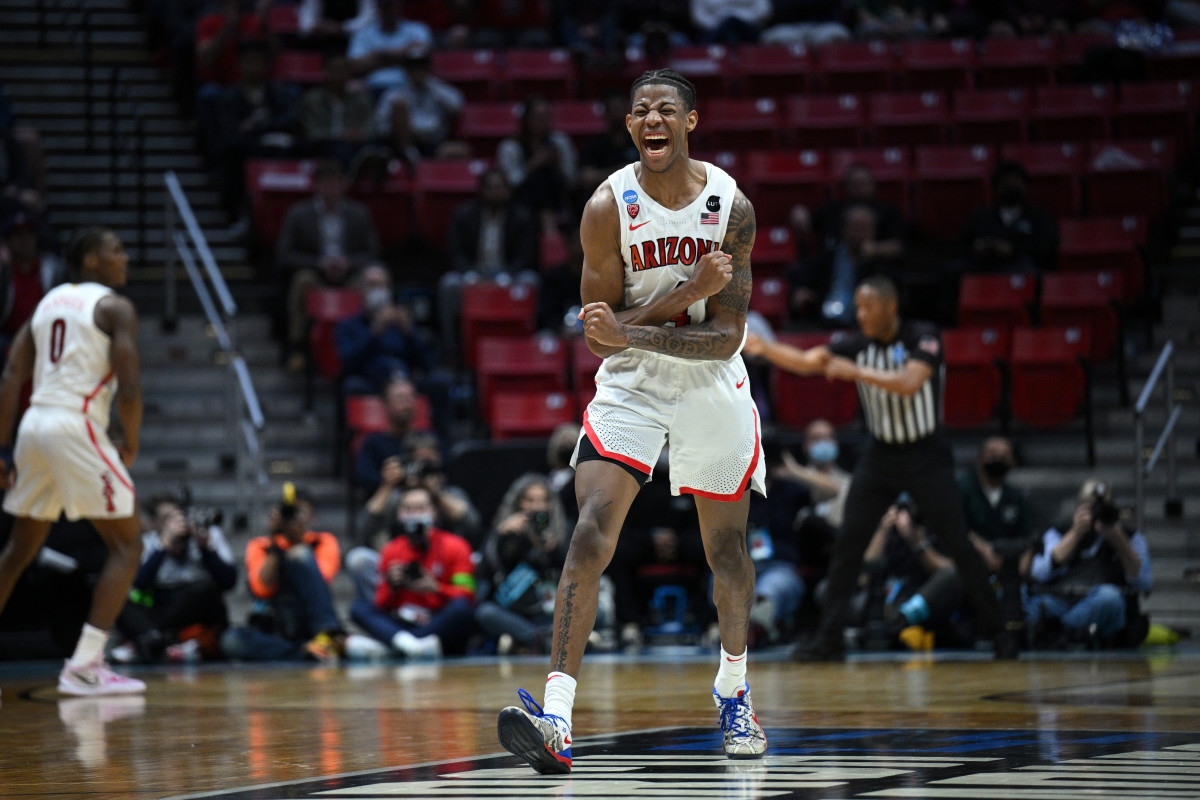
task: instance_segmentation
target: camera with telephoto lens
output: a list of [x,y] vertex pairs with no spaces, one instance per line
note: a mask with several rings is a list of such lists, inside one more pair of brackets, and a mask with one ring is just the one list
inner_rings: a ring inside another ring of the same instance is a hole
[[218,509],[205,506],[193,506],[188,509],[187,514],[187,521],[189,529],[196,530],[207,530],[216,525],[220,525],[223,519],[223,513]]
[[429,461],[423,460],[417,460],[403,465],[405,476],[410,480],[422,481],[433,475],[438,474],[440,470],[437,465]]
[[1115,525],[1120,519],[1120,509],[1112,500],[1112,494],[1110,488],[1104,483],[1096,483],[1092,493],[1091,512],[1094,521],[1105,526]]
[[420,564],[415,561],[413,561],[406,564],[404,568],[404,577],[407,582],[414,582],[420,580],[423,575],[423,570]]

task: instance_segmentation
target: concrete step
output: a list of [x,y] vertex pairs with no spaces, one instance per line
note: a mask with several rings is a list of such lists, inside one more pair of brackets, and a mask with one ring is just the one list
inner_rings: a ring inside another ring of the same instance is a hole
[[[90,143],[87,136],[81,132],[61,135],[43,135],[42,140],[46,150],[60,158],[67,154],[94,152],[101,153],[105,152],[111,147],[111,138],[106,134],[93,136]],[[162,152],[194,155],[199,151],[196,137],[185,133],[174,135],[147,132],[143,146],[148,153],[158,153]],[[119,146],[124,146],[125,138],[119,134],[117,141]],[[123,128],[132,129],[131,125],[125,124]]]
[[[53,217],[57,226],[68,229],[96,223],[96,212],[92,209],[62,208],[56,207],[53,212]],[[227,227],[227,218],[224,212],[216,208],[192,208],[202,229],[223,229]],[[131,227],[138,224],[138,212],[134,209],[107,209],[104,214],[104,224],[121,227]],[[146,225],[157,232],[163,224],[164,214],[161,206],[156,205],[147,209],[145,216]]]
[[[52,195],[59,189],[77,190],[89,188],[93,189],[111,187],[114,183],[121,188],[136,188],[141,181],[148,189],[152,187],[157,191],[162,185],[160,176],[151,174],[135,175],[123,170],[114,176],[105,171],[90,171],[59,169],[52,159],[49,164],[50,171],[46,182]],[[196,169],[179,171],[178,176],[181,184],[189,193],[194,189],[199,190],[207,188],[210,184],[208,175]],[[170,168],[171,160],[165,159],[160,169]],[[152,201],[148,195],[147,202]]]
[[[58,171],[68,170],[83,172],[99,173],[107,182],[111,182],[112,154],[98,146],[94,151],[83,153],[73,153],[51,152],[47,154],[47,163],[51,170]],[[143,154],[142,168],[150,173],[174,169],[183,175],[188,171],[200,171],[205,167],[201,156],[193,151],[189,152],[162,152],[150,151]],[[121,174],[131,168],[134,155],[127,140],[117,152],[117,169]],[[148,184],[158,176],[147,174],[143,186]],[[134,178],[130,176],[129,185],[136,185]]]
[[[15,7],[15,0],[9,0],[9,4],[0,9],[0,26],[29,29],[36,31],[42,23],[52,28],[77,28],[83,24],[84,15],[81,9],[50,8],[43,14],[36,9]],[[140,16],[122,7],[99,8],[88,2],[86,20],[92,30],[110,28],[130,30],[144,30],[144,24]]]
[[[226,360],[213,339],[196,346],[162,345],[142,340],[139,344],[140,359],[143,371],[154,369],[173,370],[181,366],[223,366]],[[242,341],[236,350],[245,360],[253,373],[259,370],[277,369],[279,362],[279,346],[272,341]]]
[[[123,47],[140,48],[144,46],[146,41],[146,32],[142,30],[128,30],[120,28],[98,28],[91,30],[89,38],[93,47]],[[0,46],[27,47],[36,45],[40,39],[36,28],[13,28],[0,25]],[[78,22],[74,21],[68,29],[50,29],[43,39],[51,47],[60,47],[75,48],[80,42]]]
[[87,99],[110,101],[115,76],[118,99],[128,99],[140,103],[147,101],[169,101],[172,97],[172,86],[161,79],[151,82],[143,80],[137,81],[126,75],[126,67],[122,65],[108,65],[92,69],[90,88],[81,66],[79,77],[53,80],[30,80],[22,77],[5,84],[5,92],[19,108],[25,101],[43,101],[53,99],[63,102],[83,104]]
[[[62,135],[78,135],[85,136],[89,129],[86,117],[37,116],[26,113],[27,103],[18,109],[22,121],[39,129],[45,139],[47,133]],[[146,136],[171,135],[194,135],[194,125],[184,120],[173,117],[151,117],[144,119]],[[90,128],[96,137],[107,135],[107,120],[98,118]]]
[[[208,420],[219,419],[227,412],[228,404],[226,397],[220,392],[169,395],[160,394],[144,398],[146,419],[167,420],[183,423],[198,420]],[[300,393],[275,393],[259,396],[265,414],[272,425],[308,424],[304,420],[311,413],[304,409],[304,399]],[[313,415],[320,425],[332,431],[333,415],[319,410]]]
[[[181,366],[167,370],[150,372],[142,376],[142,391],[147,397],[157,394],[165,395],[200,392],[213,387],[221,388],[215,381],[221,380],[222,371],[206,366]],[[273,392],[288,392],[303,393],[303,383],[302,378],[275,370],[264,370],[252,376],[256,391],[261,395]]]
[[[225,460],[220,452],[184,453],[166,448],[146,448],[140,453],[136,466],[147,471],[147,480],[151,472],[158,479],[217,480],[233,481],[232,463]],[[287,460],[291,465],[295,478],[328,477],[331,458],[327,454],[314,450],[279,453],[268,452],[269,461]],[[139,492],[143,492],[142,481],[135,468],[134,478],[138,483]],[[234,450],[231,446],[228,451],[232,454]]]
[[[90,191],[82,190],[77,186],[64,181],[64,185],[50,189],[50,205],[54,208],[106,208],[110,206],[111,191],[104,190],[103,186],[92,186]],[[186,188],[187,198],[194,209],[214,209],[220,206],[219,192],[212,188],[207,175],[191,174],[183,174],[180,179],[189,178],[184,182],[192,184]],[[148,182],[145,196],[148,207],[160,208],[166,201],[166,192],[161,188],[161,179],[156,177]]]
[[[27,84],[80,82],[86,80],[87,72],[77,59],[74,63],[50,63],[38,64],[6,62],[0,65],[0,79],[6,83],[6,90],[18,81]],[[124,81],[137,84],[160,83],[164,80],[163,73],[157,67],[132,64],[122,64],[121,69],[121,76]],[[93,79],[97,75],[93,67]],[[110,65],[105,65],[102,69],[108,69]]]
[[[88,111],[87,104],[82,99],[74,101],[31,99],[21,103],[16,109],[21,118],[39,118],[48,123],[47,130],[55,130],[53,120],[64,118],[75,119],[86,118]],[[107,99],[96,98],[89,106],[97,125],[107,126],[109,115],[115,113],[118,119],[127,120],[131,118],[129,103],[125,101],[117,101],[115,112]],[[173,100],[138,100],[138,110],[144,118],[148,119],[165,117],[175,119],[179,118],[179,107]],[[0,37],[0,46],[4,43]]]
[[[160,335],[161,340],[168,343],[178,340],[186,343],[211,336],[211,331],[205,316],[197,314],[184,314],[179,316],[174,332]],[[271,320],[266,314],[240,313],[234,324],[238,340],[255,339],[268,340],[271,332]],[[142,330],[161,330],[162,316],[155,314],[146,314],[141,317]]]

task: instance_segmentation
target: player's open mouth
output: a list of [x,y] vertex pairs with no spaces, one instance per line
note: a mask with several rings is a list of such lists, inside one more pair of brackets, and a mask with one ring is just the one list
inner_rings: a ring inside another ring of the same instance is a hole
[[643,138],[643,143],[645,150],[648,155],[660,155],[666,152],[670,143],[670,139],[666,134],[654,133],[648,133]]

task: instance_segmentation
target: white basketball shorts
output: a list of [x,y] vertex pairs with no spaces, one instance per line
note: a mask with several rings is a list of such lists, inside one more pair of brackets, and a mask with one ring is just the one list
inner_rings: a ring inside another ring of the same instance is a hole
[[68,519],[120,519],[134,515],[136,497],[132,481],[105,431],[78,411],[48,406],[33,406],[28,409],[19,426],[14,455],[17,480],[5,497],[3,509],[14,516],[56,521],[63,512]]
[[[682,361],[630,349],[606,360],[597,376],[597,394],[585,412],[582,436],[587,436],[600,454],[625,464],[649,477],[664,445],[669,443],[669,470],[673,495],[690,494],[718,500],[737,501],[749,486],[765,496],[765,467],[761,447],[761,428],[741,356],[725,361]],[[574,467],[579,448],[571,459]]]

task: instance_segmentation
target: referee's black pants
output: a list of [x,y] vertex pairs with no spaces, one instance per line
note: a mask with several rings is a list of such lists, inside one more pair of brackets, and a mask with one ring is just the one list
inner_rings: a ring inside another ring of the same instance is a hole
[[895,446],[873,441],[855,469],[845,504],[842,530],[835,542],[818,636],[820,642],[840,648],[853,593],[862,567],[863,555],[883,515],[901,492],[906,490],[914,500],[928,532],[937,536],[937,548],[955,561],[964,592],[973,607],[983,634],[990,635],[1003,629],[1001,609],[990,583],[987,568],[967,536],[967,525],[961,497],[954,477],[952,452],[947,442],[936,435],[911,445]]

